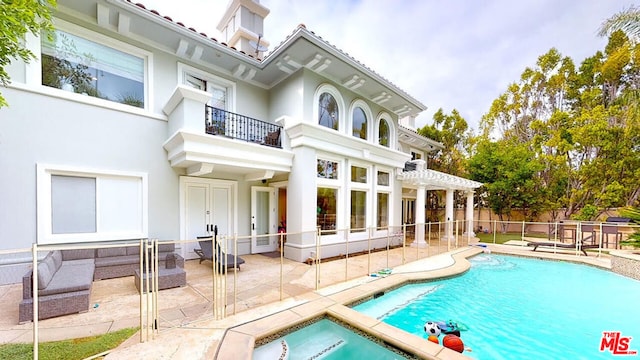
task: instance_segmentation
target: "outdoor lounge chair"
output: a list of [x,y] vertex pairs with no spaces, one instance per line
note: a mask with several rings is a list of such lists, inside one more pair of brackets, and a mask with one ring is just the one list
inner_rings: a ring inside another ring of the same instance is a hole
[[222,250],[217,241],[217,225],[214,229],[213,242],[211,236],[207,237],[198,237],[200,246],[200,249],[194,249],[194,251],[200,258],[199,264],[206,260],[214,262],[212,241],[215,245],[217,254],[215,260],[217,264],[216,268],[220,272],[226,272],[226,269],[238,267],[236,268],[240,271],[240,265],[245,263],[245,260],[237,256],[230,254],[225,254]]
[[[567,249],[577,249],[581,251],[586,257],[587,255],[586,249],[598,249],[599,245],[595,243],[587,243],[582,240],[578,240],[577,242],[573,243],[566,243],[549,241],[545,242],[538,242],[532,241],[528,242],[527,246],[534,246],[532,251],[536,251],[537,247],[545,247]],[[587,239],[594,239],[591,236]]]

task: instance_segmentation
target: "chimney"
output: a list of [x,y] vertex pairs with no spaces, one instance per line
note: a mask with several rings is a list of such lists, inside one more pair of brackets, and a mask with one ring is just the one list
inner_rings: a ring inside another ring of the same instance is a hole
[[269,42],[264,39],[263,34],[263,25],[265,17],[269,14],[270,10],[261,5],[258,0],[230,0],[229,4],[217,27],[222,34],[224,41],[227,45],[261,60],[264,56],[264,52],[268,50]]

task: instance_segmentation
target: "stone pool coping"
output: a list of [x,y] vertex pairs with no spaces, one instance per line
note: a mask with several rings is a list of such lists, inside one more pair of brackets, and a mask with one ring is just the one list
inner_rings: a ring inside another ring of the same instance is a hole
[[464,355],[430,342],[425,339],[401,330],[351,309],[348,305],[373,297],[377,293],[387,291],[411,282],[430,280],[453,276],[467,271],[470,267],[467,258],[483,252],[483,248],[467,247],[394,268],[392,274],[385,277],[365,277],[314,292],[307,302],[273,314],[227,329],[215,355],[216,359],[251,359],[256,341],[284,331],[296,325],[321,317],[332,317],[344,322],[397,348],[425,359],[469,359]]

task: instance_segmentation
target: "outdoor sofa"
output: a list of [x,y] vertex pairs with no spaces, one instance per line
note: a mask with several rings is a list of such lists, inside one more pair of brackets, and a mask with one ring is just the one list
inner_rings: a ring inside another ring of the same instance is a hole
[[[140,266],[139,245],[129,246],[92,249],[62,250],[50,251],[38,265],[38,295],[39,319],[43,319],[75,313],[88,311],[92,284],[94,280],[106,279],[129,276],[133,276],[135,272]],[[19,305],[19,322],[22,323],[33,320],[33,308],[32,269],[23,278],[23,299]],[[163,268],[168,254],[177,267],[184,268],[184,258],[174,252],[175,244],[158,244],[158,251],[159,268]]]
[[[68,314],[88,311],[95,264],[93,259],[81,259],[65,260],[60,250],[50,251],[38,265],[37,283],[38,289],[38,308],[39,320]],[[23,278],[23,299],[19,305],[19,322],[21,323],[33,320],[33,306],[32,269]]]

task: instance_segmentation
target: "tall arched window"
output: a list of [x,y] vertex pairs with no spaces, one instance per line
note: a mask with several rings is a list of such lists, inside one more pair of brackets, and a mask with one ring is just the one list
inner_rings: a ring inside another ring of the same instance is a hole
[[318,113],[319,121],[319,125],[327,127],[338,131],[339,119],[339,111],[338,104],[334,97],[330,93],[325,92],[320,95],[319,100],[319,109]]
[[380,119],[378,135],[378,143],[383,146],[388,147],[390,146],[390,131],[388,123],[385,119]]
[[367,117],[364,111],[361,107],[356,107],[353,111],[352,118],[353,116],[352,123],[352,135],[355,137],[366,140],[367,138]]

